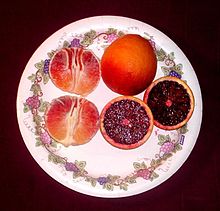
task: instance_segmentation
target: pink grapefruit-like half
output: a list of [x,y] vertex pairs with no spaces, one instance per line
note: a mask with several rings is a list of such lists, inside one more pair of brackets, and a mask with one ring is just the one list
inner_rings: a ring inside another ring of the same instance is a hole
[[45,124],[48,132],[53,139],[67,147],[71,145],[79,145],[84,144],[90,141],[96,133],[99,128],[99,113],[96,106],[91,102],[84,98],[72,96],[61,96],[61,97],[54,99],[51,103],[45,114]]

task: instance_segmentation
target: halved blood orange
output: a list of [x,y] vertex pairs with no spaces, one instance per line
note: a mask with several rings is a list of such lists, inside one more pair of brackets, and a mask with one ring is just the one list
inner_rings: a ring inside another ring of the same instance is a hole
[[73,96],[62,96],[55,99],[51,102],[49,107],[45,113],[45,124],[48,132],[53,139],[65,146],[76,145],[84,144],[91,140],[96,133],[99,127],[99,115],[98,111],[96,107],[93,103],[89,101],[84,98],[81,98]]
[[81,48],[63,48],[55,53],[50,62],[49,71],[50,77],[54,84],[60,89],[67,92],[74,93],[80,95],[86,96],[94,90],[98,84],[100,79],[100,64],[98,59],[92,51]]
[[192,92],[189,86],[182,80],[175,77],[169,76],[165,76],[154,81],[146,90],[144,96],[144,101],[150,108],[153,114],[154,118],[154,122],[155,126],[165,130],[172,130],[177,129],[185,125],[190,118],[193,112],[194,108],[194,97]]
[[153,125],[153,116],[148,106],[141,100],[135,97],[129,96],[120,96],[110,101],[103,109],[100,116],[101,122],[100,130],[103,136],[106,140],[108,142],[112,145],[121,149],[131,149],[136,148],[140,146],[145,143],[150,136],[152,131]]

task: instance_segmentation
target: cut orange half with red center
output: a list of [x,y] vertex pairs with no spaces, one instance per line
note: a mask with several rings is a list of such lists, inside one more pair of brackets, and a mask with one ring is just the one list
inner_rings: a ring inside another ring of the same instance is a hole
[[50,63],[49,70],[50,77],[55,86],[64,91],[81,95],[86,96],[94,90],[98,84],[100,79],[100,65],[99,61],[96,57],[92,51],[81,48],[63,48],[55,53]]
[[190,118],[193,112],[194,108],[194,97],[192,92],[189,86],[182,80],[175,77],[169,76],[164,77],[160,78],[155,81],[149,86],[145,92],[144,97],[144,102],[148,105],[152,112],[154,118],[154,122],[155,126],[165,130],[172,130],[177,129],[185,125]]
[[45,124],[48,132],[53,139],[65,146],[76,145],[80,145],[86,143],[91,140],[96,133],[99,127],[99,114],[97,109],[95,105],[91,102],[85,99],[72,96],[63,96],[53,100],[50,105],[45,114]]
[[145,143],[150,136],[152,131],[153,125],[153,117],[151,112],[148,106],[141,100],[137,98],[129,96],[120,96],[110,101],[103,109],[101,115],[101,132],[105,139],[112,145],[121,149],[131,149],[136,148],[140,146]]

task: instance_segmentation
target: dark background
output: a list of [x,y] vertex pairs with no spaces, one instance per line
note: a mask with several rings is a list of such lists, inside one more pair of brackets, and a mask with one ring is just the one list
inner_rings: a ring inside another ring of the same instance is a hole
[[[149,1],[131,0],[121,1],[105,0],[53,1],[6,1],[1,2],[0,8],[1,22],[0,34],[1,38],[0,70],[1,106],[0,147],[0,210],[201,210],[220,210],[220,155],[219,112],[220,108],[219,79],[220,75],[219,62],[219,10],[217,4],[213,1],[196,1],[184,0],[180,1],[168,0],[164,1],[154,0]],[[97,15],[116,15],[130,17],[148,23],[168,35],[183,51],[189,59],[195,70],[202,90],[204,111],[201,131],[196,144],[189,158],[176,174],[155,189],[139,195],[127,198],[115,199],[104,199],[87,196],[70,190],[58,183],[46,174],[38,165],[31,156],[24,143],[20,134],[16,118],[16,97],[19,81],[26,64],[38,46],[53,33],[62,27],[70,23],[83,18]]]

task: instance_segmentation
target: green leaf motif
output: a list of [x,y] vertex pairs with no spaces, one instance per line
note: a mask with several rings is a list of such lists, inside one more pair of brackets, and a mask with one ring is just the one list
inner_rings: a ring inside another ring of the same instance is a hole
[[171,140],[170,136],[168,135],[165,136],[166,142],[170,142]]
[[159,140],[158,145],[162,146],[164,143],[165,141],[166,143],[166,136],[161,134],[159,134],[158,137],[158,142]]
[[56,141],[52,141],[50,145],[51,147],[56,148],[57,148],[57,142]]
[[103,186],[103,188],[104,188],[109,191],[113,191],[114,189],[114,188],[113,184],[109,183],[105,183]]
[[142,169],[141,168],[141,164],[137,162],[135,162],[134,161],[133,166],[135,169],[136,170]]
[[45,74],[44,72],[43,77],[43,81],[44,85],[48,83],[49,79],[50,79],[49,74]]
[[128,189],[128,184],[124,183],[122,183],[119,185],[120,189],[127,191]]
[[159,158],[155,160],[155,165],[157,166],[161,164],[162,160],[162,158]]
[[163,155],[163,160],[167,160],[168,158],[172,157],[172,153],[167,153]]
[[44,61],[42,59],[41,61],[37,63],[34,65],[38,70],[43,69],[44,65]]
[[93,188],[94,187],[95,187],[97,183],[97,182],[95,179],[91,179],[90,182]]
[[175,150],[178,151],[182,150],[182,146],[179,144],[178,144],[175,146]]
[[70,46],[70,43],[66,41],[64,41],[63,46],[63,48],[66,48]]
[[34,115],[33,117],[33,121],[34,121],[36,125],[40,125],[43,120],[41,116],[39,115]]
[[86,36],[85,35],[84,39],[79,43],[84,46],[88,46],[92,44],[93,42],[93,38]]
[[158,137],[158,141],[159,139],[158,145],[162,146],[165,142],[170,142],[171,140],[170,136],[169,135],[165,135],[159,134]]
[[151,183],[154,179],[155,179],[159,177],[159,175],[157,173],[153,172],[152,171],[150,178]]
[[81,176],[80,172],[74,172],[73,175],[73,179],[75,179]]
[[82,169],[83,171],[86,165],[86,161],[77,161],[76,159],[75,164],[77,167],[78,168],[82,171]]
[[145,169],[147,167],[145,163],[143,161],[141,164],[141,169]]
[[156,172],[152,172],[151,176],[154,178],[154,179],[159,177],[159,176]]
[[158,61],[164,61],[166,57],[166,52],[161,48],[160,50],[156,50],[156,54]]
[[23,112],[26,113],[29,111],[30,111],[30,107],[25,103],[24,104]]
[[158,140],[162,142],[165,142],[166,140],[166,139],[165,135],[159,134],[158,136]]
[[63,158],[58,156],[51,153],[49,153],[48,158],[48,162],[53,162],[54,164],[63,163],[64,163],[64,162]]
[[36,77],[36,76],[37,75],[33,74],[29,76],[28,75],[28,80],[29,80],[33,83],[35,81]]
[[114,176],[109,174],[107,177],[108,179],[111,183],[115,183],[120,177],[121,176],[115,175]]
[[172,52],[167,55],[168,59],[172,60],[173,61],[175,59],[174,54],[174,52]]
[[136,177],[132,176],[127,176],[125,179],[126,182],[130,184],[133,184],[137,182],[136,179]]
[[187,125],[186,123],[184,126],[177,130],[181,133],[179,134],[184,134],[188,132]]
[[35,146],[38,147],[43,145],[42,142],[38,136],[36,139],[36,141]]
[[47,53],[48,57],[51,59],[52,58],[56,51],[52,50],[51,52]]
[[40,105],[40,106],[38,110],[40,112],[45,112],[48,106],[49,106],[49,102],[45,101],[44,102],[41,98]]
[[31,87],[30,91],[32,91],[34,95],[37,95],[42,91],[40,85],[38,84],[33,84]]
[[95,30],[91,30],[83,35],[86,37],[90,37],[88,38],[94,39],[96,36],[96,31]]
[[164,66],[161,66],[161,69],[164,74],[164,76],[168,76],[170,72],[170,69]]
[[152,167],[156,165],[156,160],[154,159],[152,159],[150,165],[151,167],[152,165]]
[[117,34],[117,29],[113,28],[107,28],[109,29],[105,32],[108,34]]
[[182,72],[183,65],[181,64],[177,64],[179,65],[174,65],[176,66],[172,67],[173,71],[174,69],[178,74],[183,75],[183,70]]

